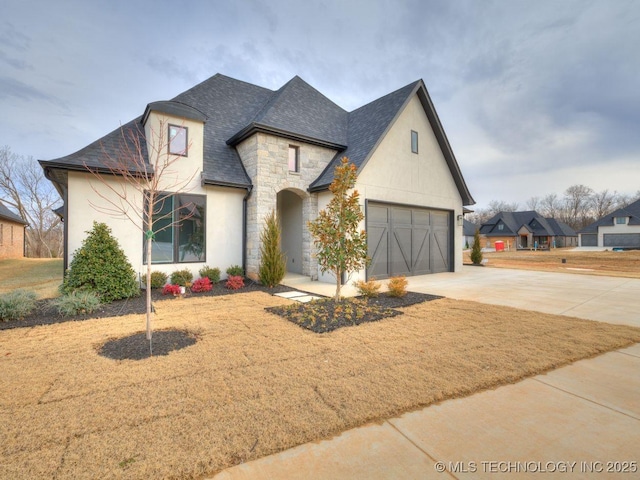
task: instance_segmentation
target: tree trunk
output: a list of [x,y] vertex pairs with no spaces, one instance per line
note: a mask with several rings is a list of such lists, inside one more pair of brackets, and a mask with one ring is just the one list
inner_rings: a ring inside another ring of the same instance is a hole
[[152,254],[151,250],[152,246],[152,236],[147,233],[147,237],[146,242],[147,242],[146,257],[146,324],[146,337],[149,341],[150,351],[150,355],[152,355],[152,337],[151,318],[152,314],[151,291],[151,260]]
[[340,296],[342,275],[342,271],[338,268],[335,273],[336,273],[336,289],[335,300],[336,302],[340,302]]

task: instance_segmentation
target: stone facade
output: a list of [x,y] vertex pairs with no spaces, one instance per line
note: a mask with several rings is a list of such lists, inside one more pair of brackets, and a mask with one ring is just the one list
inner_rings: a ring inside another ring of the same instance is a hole
[[24,242],[25,226],[22,224],[14,222],[4,219],[0,219],[0,259],[11,258],[22,258],[24,255]]
[[[316,218],[318,210],[317,194],[308,193],[308,187],[320,174],[337,153],[335,150],[291,140],[264,133],[256,133],[238,145],[237,149],[253,185],[253,190],[247,204],[247,238],[246,267],[248,276],[256,278],[260,262],[260,236],[266,216],[277,206],[277,194],[284,190],[292,191],[302,199],[302,218],[303,222],[302,243],[302,273],[315,279],[317,275],[317,263],[313,255],[311,235],[306,226],[306,222]],[[290,145],[299,147],[300,172],[289,172],[288,159]],[[285,225],[282,234],[287,235]]]

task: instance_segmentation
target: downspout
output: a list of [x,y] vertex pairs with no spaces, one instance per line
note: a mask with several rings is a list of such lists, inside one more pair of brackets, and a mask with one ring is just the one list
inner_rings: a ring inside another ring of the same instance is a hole
[[63,207],[63,217],[62,221],[63,225],[63,277],[66,273],[68,268],[68,188],[64,190]]
[[253,185],[247,186],[247,192],[243,199],[243,223],[242,246],[242,267],[246,276],[247,273],[247,203],[250,196],[252,192]]

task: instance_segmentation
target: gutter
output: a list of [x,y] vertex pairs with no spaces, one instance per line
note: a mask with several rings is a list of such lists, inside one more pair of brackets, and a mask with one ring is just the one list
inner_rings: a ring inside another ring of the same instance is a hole
[[248,200],[251,195],[253,189],[253,185],[251,185],[247,187],[246,186],[247,192],[243,199],[243,217],[242,250],[242,267],[246,277],[247,272],[246,267],[247,269],[247,206]]

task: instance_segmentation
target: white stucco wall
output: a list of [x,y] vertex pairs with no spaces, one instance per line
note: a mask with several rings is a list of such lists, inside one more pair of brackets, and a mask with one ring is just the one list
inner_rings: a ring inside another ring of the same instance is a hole
[[631,225],[627,224],[613,224],[609,226],[602,226],[598,227],[598,246],[603,247],[604,245],[604,234],[626,234],[633,233],[637,234],[640,233],[640,226],[636,225]]

